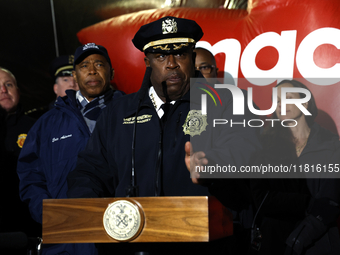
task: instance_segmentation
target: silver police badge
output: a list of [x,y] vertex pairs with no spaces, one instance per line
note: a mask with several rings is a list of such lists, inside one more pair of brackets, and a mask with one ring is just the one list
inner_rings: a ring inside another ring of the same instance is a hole
[[169,19],[167,19],[162,22],[162,33],[165,34],[173,33],[177,33],[177,22],[173,19],[167,18]]
[[185,135],[189,135],[192,137],[196,135],[200,135],[202,132],[206,130],[206,126],[208,125],[207,120],[207,115],[203,115],[201,111],[202,110],[190,110],[187,116],[184,125],[181,127],[183,127],[183,131]]
[[108,235],[115,239],[119,241],[125,241],[130,240],[138,236],[140,232],[141,227],[143,227],[143,223],[141,220],[141,216],[138,206],[126,200],[119,200],[109,204],[106,210],[103,217],[103,224],[106,231]]

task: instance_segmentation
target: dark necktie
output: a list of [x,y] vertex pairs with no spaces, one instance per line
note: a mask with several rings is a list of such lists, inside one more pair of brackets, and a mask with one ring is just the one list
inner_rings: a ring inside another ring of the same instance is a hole
[[162,110],[163,108],[164,114],[161,118],[162,123],[165,123],[167,119],[168,115],[169,112],[172,106],[172,104],[170,103],[165,103],[161,105]]

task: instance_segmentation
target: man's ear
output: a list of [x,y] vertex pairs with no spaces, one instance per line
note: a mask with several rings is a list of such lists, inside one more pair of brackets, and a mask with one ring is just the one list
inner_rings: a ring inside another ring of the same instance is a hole
[[111,71],[110,80],[113,80],[115,72],[115,71],[112,67]]
[[78,84],[75,70],[73,70],[72,73],[73,79],[74,77],[74,81],[79,87],[79,84]]
[[150,61],[146,55],[144,58],[144,60],[146,67],[150,67]]
[[53,87],[54,93],[57,95],[58,84],[55,83]]

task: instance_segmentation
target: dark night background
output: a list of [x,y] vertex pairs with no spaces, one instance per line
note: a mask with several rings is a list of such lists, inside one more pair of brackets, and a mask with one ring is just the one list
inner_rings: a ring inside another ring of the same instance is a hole
[[[147,0],[96,0],[10,0],[0,0],[0,66],[9,69],[16,76],[21,92],[21,102],[26,111],[41,106],[46,105],[55,98],[52,88],[53,82],[49,74],[49,63],[58,55],[73,54],[75,50],[80,44],[77,38],[76,33],[83,28],[112,17],[141,10],[168,7],[191,7],[214,8],[246,8],[247,4],[247,0]],[[54,11],[57,40],[57,50],[55,46],[55,41],[52,10],[51,6],[53,6]]]

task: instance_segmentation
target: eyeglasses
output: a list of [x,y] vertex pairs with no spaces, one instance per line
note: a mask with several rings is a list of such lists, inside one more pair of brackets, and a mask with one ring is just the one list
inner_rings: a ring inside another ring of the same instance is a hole
[[202,74],[210,74],[215,67],[214,65],[203,65],[195,68],[197,69],[195,70],[199,70]]

